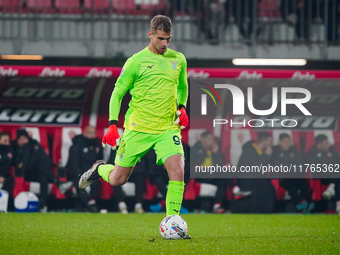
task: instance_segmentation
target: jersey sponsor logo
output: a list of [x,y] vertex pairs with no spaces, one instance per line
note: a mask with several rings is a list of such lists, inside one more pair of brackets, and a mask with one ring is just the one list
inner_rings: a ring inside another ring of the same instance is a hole
[[177,65],[176,64],[180,61],[169,61],[173,64],[173,68],[176,69],[177,67]]
[[152,66],[148,66],[146,67],[150,69],[155,65],[150,65]]
[[122,161],[122,160],[125,155],[120,153],[119,154],[119,160]]

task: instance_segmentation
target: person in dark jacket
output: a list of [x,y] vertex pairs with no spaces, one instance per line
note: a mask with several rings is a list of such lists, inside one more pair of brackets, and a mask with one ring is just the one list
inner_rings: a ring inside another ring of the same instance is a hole
[[[307,180],[302,178],[280,178],[280,185],[287,191],[291,198],[292,202],[298,211],[302,211],[304,213],[308,213],[314,208],[315,204],[311,202],[309,191],[309,186]],[[291,143],[291,137],[286,133],[282,133],[279,137],[279,145],[273,147],[272,164],[279,166],[281,165],[286,166],[294,165],[297,167],[303,164],[303,159],[301,154]]]
[[[315,136],[315,144],[312,148],[306,155],[306,159],[307,163],[316,165],[317,164],[321,164],[321,165],[325,164],[327,166],[333,166],[336,164],[340,164],[340,156],[338,152],[333,145],[330,144],[327,136],[323,134]],[[340,215],[340,179],[331,178],[333,179],[321,179],[321,183],[328,185],[327,189],[323,193],[323,197],[326,199],[330,199],[334,197],[336,201],[336,210]]]
[[[241,213],[269,213],[273,211],[275,205],[276,197],[276,193],[270,179],[266,178],[260,178],[255,178],[251,179],[247,178],[238,179],[238,186],[243,190],[247,190],[251,191],[251,196],[247,197],[249,198],[242,199],[236,203],[234,203],[235,207],[231,210],[234,212]],[[238,164],[237,169],[241,169],[241,167],[250,167],[255,166],[266,165],[270,164],[271,160],[272,148],[272,139],[271,134],[264,132],[259,132],[257,141],[250,141],[244,144],[242,149],[242,153],[239,160]],[[250,175],[250,173],[246,173]]]
[[41,213],[47,211],[48,183],[53,183],[59,186],[59,188],[62,192],[66,192],[64,188],[65,183],[61,183],[52,171],[53,163],[50,157],[46,153],[41,145],[35,140],[30,137],[25,129],[18,129],[16,132],[16,139],[13,143],[13,152],[14,154],[13,161],[15,169],[15,176],[24,176],[25,181],[32,182],[40,182],[40,202],[39,204]]
[[8,133],[4,132],[0,132],[0,186],[1,184],[3,190],[5,190],[9,193],[11,193],[14,187],[14,179],[10,172],[10,168],[12,164],[12,150],[10,146],[10,136]]
[[[197,165],[204,166],[208,166],[217,165],[222,166],[226,165],[226,159],[223,153],[221,152],[219,142],[210,131],[206,131],[201,134],[201,140],[196,143],[192,148],[192,153],[191,151],[192,159],[192,163],[195,167]],[[217,186],[217,189],[213,207],[213,213],[223,213],[225,209],[221,206],[225,197],[227,187],[232,185],[232,179],[224,179],[220,178],[216,179],[205,178],[197,179],[198,182],[204,183],[208,183]]]
[[85,129],[83,134],[78,135],[74,137],[72,141],[73,143],[69,150],[69,156],[68,161],[66,165],[66,171],[68,180],[73,182],[73,185],[76,189],[79,198],[81,202],[82,206],[81,210],[86,209],[91,212],[99,212],[99,209],[97,205],[96,201],[99,195],[100,182],[95,182],[91,187],[90,195],[84,190],[79,189],[79,185],[78,184],[80,176],[84,173],[84,169],[88,169],[92,166],[94,162],[103,158],[103,152],[101,144],[97,137],[97,132],[95,127],[89,125]]

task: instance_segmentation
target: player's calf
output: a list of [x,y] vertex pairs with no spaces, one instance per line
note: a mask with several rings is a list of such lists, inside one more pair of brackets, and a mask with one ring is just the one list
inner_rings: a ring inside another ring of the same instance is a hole
[[134,167],[123,167],[116,164],[114,167],[115,168],[111,171],[110,172],[108,178],[108,183],[113,186],[117,186],[124,185],[128,180],[132,172],[133,168]]

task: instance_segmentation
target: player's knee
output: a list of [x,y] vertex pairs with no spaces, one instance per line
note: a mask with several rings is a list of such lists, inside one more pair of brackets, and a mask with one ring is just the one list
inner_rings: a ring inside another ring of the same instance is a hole
[[184,176],[184,169],[181,167],[176,167],[172,169],[171,170],[171,179],[174,180],[183,180]]

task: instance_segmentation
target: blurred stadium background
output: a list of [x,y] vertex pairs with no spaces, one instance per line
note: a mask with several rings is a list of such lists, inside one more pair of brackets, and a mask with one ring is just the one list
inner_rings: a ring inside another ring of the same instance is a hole
[[[333,118],[328,127],[321,127],[333,145],[339,150],[339,88],[334,88],[340,80],[340,43],[339,38],[340,0],[167,0],[0,0],[0,131],[9,132],[14,140],[16,128],[25,127],[33,138],[38,140],[55,164],[53,171],[65,180],[64,171],[72,136],[81,133],[88,124],[97,127],[98,137],[102,137],[108,124],[108,103],[113,86],[126,59],[146,46],[149,40],[147,34],[150,18],[156,14],[165,14],[172,18],[174,26],[173,39],[169,47],[182,52],[188,58],[188,78],[223,78],[253,80],[278,78],[296,81],[296,85],[312,81],[317,94],[326,97],[333,93],[332,105],[314,103],[314,108],[318,108],[320,115],[330,114]],[[227,159],[236,163],[240,154],[241,145],[248,139],[257,137],[252,130],[211,131],[222,140],[222,147]],[[310,125],[296,133],[291,133],[295,144],[304,154],[313,144],[315,135],[321,132]],[[313,179],[310,183],[314,201],[318,202],[316,212],[335,211],[335,200],[330,202],[322,200],[322,192],[328,187]],[[190,179],[184,199],[191,202],[200,196],[214,197],[215,189],[203,192],[200,184]],[[20,177],[15,177],[16,182],[12,197],[23,191],[30,190],[38,193],[37,188]],[[50,191],[54,202],[51,208],[64,209],[65,196],[53,184]],[[252,62],[238,65],[234,58],[267,59],[279,59],[279,65],[267,64],[257,65]],[[276,211],[286,211],[285,191],[276,180],[272,180],[277,192],[278,205]],[[111,187],[103,182],[101,195],[103,209],[114,194]],[[157,188],[147,182],[144,199],[149,202],[158,196]],[[290,64],[286,67],[280,60],[293,58],[307,60],[301,65]],[[192,144],[189,139],[202,131],[184,130],[183,141]],[[332,92],[322,89],[324,79],[331,80]],[[128,99],[125,98],[119,124],[121,129]],[[226,194],[226,200],[232,199],[230,189]],[[108,150],[104,156],[108,158]]]

